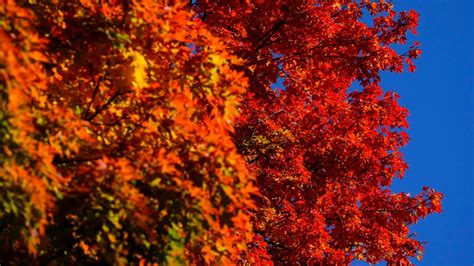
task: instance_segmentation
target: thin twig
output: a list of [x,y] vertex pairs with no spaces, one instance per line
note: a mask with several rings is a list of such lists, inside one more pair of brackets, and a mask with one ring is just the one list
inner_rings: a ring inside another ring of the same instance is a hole
[[107,102],[93,113],[90,117],[86,118],[87,121],[91,121],[99,114],[104,110],[116,99],[120,96],[127,93],[132,92],[130,91],[126,91],[122,93],[121,93],[119,89]]
[[83,117],[84,119],[88,117],[90,109],[94,100],[95,100],[96,95],[100,86],[100,84],[102,80],[102,76],[100,76],[98,80],[94,89],[92,97],[89,103],[85,113]]

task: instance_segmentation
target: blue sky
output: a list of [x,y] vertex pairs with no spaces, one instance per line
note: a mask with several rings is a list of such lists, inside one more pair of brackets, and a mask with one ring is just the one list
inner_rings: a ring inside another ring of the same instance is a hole
[[401,96],[400,103],[409,109],[410,113],[409,121],[410,125],[409,133],[411,140],[403,150],[410,167],[404,180],[395,182],[393,189],[399,191],[418,193],[424,184],[444,193],[443,213],[431,216],[412,227],[419,239],[427,242],[424,259],[413,263],[419,265],[474,265],[473,173],[474,167],[473,159],[474,113],[473,67],[474,57],[474,0],[394,0],[395,9],[400,10],[415,9],[420,15],[418,36],[411,36],[410,40],[419,40],[422,45],[422,57],[416,61],[417,71],[413,74],[384,74],[382,84],[385,89],[397,91]]

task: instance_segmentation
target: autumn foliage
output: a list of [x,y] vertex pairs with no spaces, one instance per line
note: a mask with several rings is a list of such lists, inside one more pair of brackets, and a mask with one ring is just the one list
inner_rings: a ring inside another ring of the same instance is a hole
[[77,264],[242,264],[246,265],[295,264],[347,264],[354,260],[409,264],[411,259],[422,254],[423,247],[408,227],[431,213],[441,211],[441,194],[425,186],[419,195],[391,192],[390,187],[394,178],[402,178],[407,166],[399,149],[407,143],[407,110],[398,105],[396,93],[383,91],[379,84],[381,71],[414,71],[413,60],[420,56],[419,43],[406,44],[407,33],[415,31],[418,17],[414,11],[396,12],[392,3],[383,0],[245,1],[84,0],[52,1],[0,0],[0,262],[62,265]]

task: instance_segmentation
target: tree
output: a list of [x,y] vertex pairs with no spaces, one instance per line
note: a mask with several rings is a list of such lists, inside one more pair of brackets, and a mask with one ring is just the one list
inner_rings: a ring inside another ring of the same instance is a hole
[[[398,105],[396,93],[381,91],[380,71],[414,71],[412,60],[420,55],[417,42],[401,55],[392,46],[405,43],[407,32],[416,28],[417,15],[414,11],[395,13],[392,3],[383,1],[100,1],[27,1],[1,0],[0,11],[1,164],[0,175],[0,238],[3,260],[7,262],[72,263],[133,263],[258,264],[307,263],[342,264],[358,259],[370,262],[409,263],[409,258],[421,254],[423,246],[409,231],[409,226],[431,213],[441,211],[441,194],[429,188],[414,196],[390,191],[391,180],[402,176],[407,166],[399,149],[407,143],[407,110]],[[372,18],[373,26],[362,22]],[[359,82],[361,89],[350,91]]]
[[53,2],[30,3],[9,1],[2,6],[1,58],[2,70],[2,130],[7,133],[3,138],[1,191],[3,206],[1,210],[3,255],[9,254],[20,260],[26,251],[43,264],[55,261],[88,263],[95,260],[122,263],[144,259],[148,261],[179,261],[189,257],[184,251],[198,250],[196,260],[203,258],[228,260],[244,249],[250,226],[248,217],[242,210],[244,206],[251,206],[250,195],[254,190],[249,174],[230,137],[231,124],[237,113],[238,96],[246,86],[246,78],[229,66],[240,61],[225,51],[225,47],[198,22],[193,22],[192,14],[181,3],[171,6],[150,2],[97,4],[93,1]]

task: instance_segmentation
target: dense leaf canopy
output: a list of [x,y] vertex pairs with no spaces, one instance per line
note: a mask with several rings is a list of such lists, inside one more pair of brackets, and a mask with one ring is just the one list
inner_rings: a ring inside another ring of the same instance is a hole
[[[101,0],[44,1],[0,0],[0,262],[54,264],[146,264],[150,263],[185,264],[346,264],[356,259],[369,262],[410,263],[410,258],[422,255],[423,246],[408,227],[431,213],[441,211],[441,194],[425,186],[419,195],[391,192],[393,178],[402,178],[407,166],[399,149],[407,143],[407,110],[398,105],[396,93],[382,91],[379,74],[383,71],[415,71],[412,60],[420,56],[419,43],[406,44],[407,33],[416,29],[417,15],[414,11],[396,12],[391,2],[362,0],[295,1],[265,0],[254,1],[226,0],[219,1]],[[401,54],[394,44],[405,48]]]

